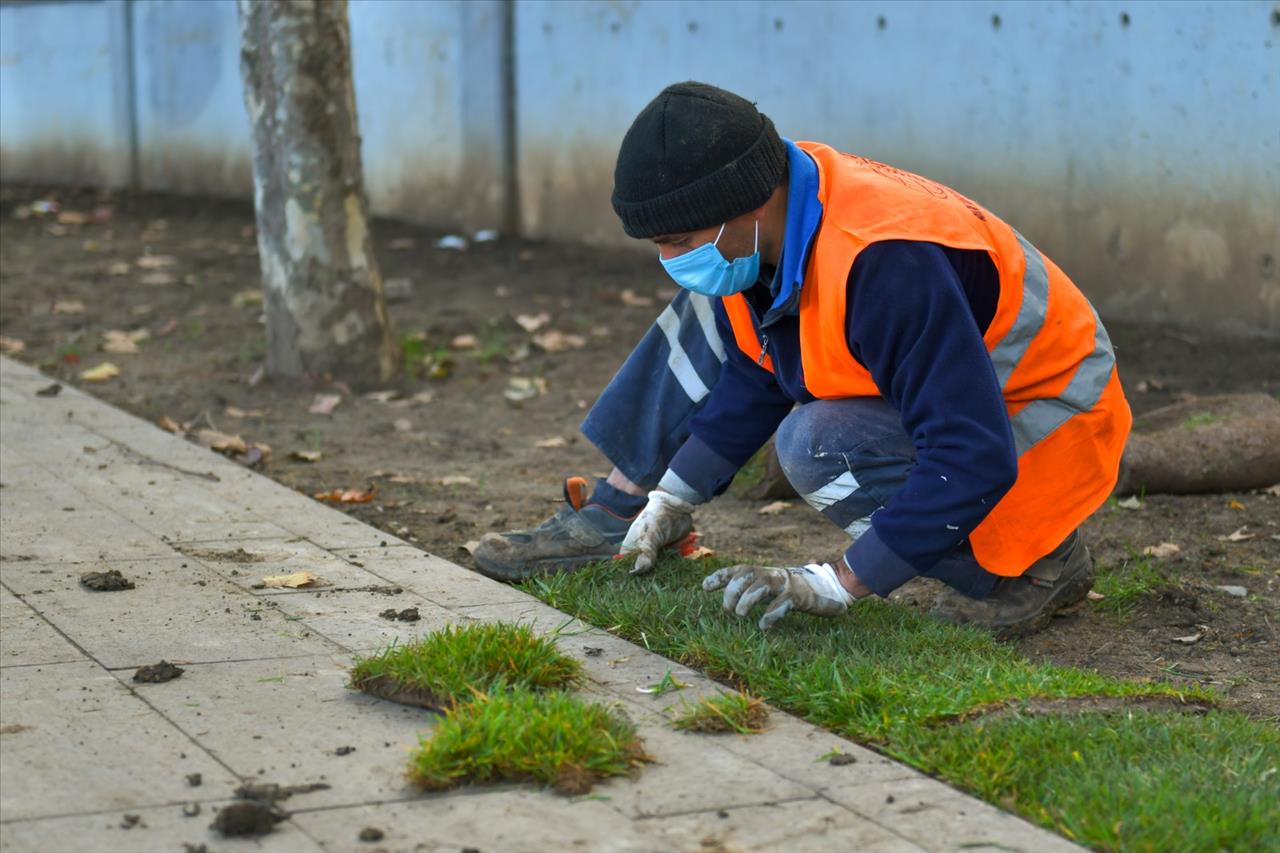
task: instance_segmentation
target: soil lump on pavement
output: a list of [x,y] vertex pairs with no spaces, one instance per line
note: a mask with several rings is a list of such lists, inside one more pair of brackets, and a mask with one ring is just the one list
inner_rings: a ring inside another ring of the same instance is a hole
[[133,676],[133,681],[141,683],[163,683],[180,677],[184,671],[182,668],[163,660],[157,664],[139,667]]

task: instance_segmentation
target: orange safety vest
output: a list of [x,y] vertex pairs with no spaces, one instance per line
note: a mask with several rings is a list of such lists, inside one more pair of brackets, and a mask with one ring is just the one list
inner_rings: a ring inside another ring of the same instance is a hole
[[[823,217],[809,257],[799,302],[801,359],[805,386],[819,400],[882,395],[868,370],[851,355],[846,338],[847,284],[849,272],[860,251],[872,243],[887,240],[927,241],[954,248],[987,251],[997,269],[1000,287],[997,307],[984,339],[1003,392],[1019,458],[1016,483],[969,536],[978,563],[996,575],[1017,576],[1058,545],[1106,500],[1113,490],[1132,418],[1120,385],[1110,340],[1092,305],[1063,272],[1007,224],[962,195],[927,178],[816,143],[800,142],[799,146],[817,162]],[[772,372],[744,295],[738,294],[723,299],[738,348]]]

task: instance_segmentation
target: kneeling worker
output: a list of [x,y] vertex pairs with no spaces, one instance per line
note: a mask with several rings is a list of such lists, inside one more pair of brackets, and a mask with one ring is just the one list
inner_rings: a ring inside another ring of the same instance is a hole
[[977,204],[934,181],[820,143],[786,141],[750,102],[714,86],[691,82],[669,86],[639,114],[620,145],[612,204],[628,235],[656,243],[661,264],[682,289],[616,375],[582,424],[584,433],[616,466],[587,496],[585,479],[569,478],[562,510],[535,530],[486,535],[474,554],[482,573],[509,581],[634,551],[637,573],[650,570],[659,551],[688,536],[695,508],[725,490],[736,472],[773,435],[783,472],[809,505],[854,538],[844,554],[799,567],[738,566],[713,572],[702,586],[723,591],[725,607],[742,617],[763,602],[762,630],[793,610],[824,616],[840,615],[857,597],[881,595],[922,574],[949,586],[932,612],[947,621],[984,625],[1010,637],[1039,629],[1059,610],[1081,600],[1092,585],[1092,562],[1078,528],[1111,494],[1131,422],[1108,336],[1093,307],[1063,272],[1013,228]]

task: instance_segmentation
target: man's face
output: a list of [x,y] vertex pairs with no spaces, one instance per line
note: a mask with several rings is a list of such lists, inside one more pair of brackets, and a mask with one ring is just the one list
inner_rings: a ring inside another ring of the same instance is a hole
[[756,211],[726,222],[722,235],[718,225],[700,230],[652,237],[652,242],[658,246],[660,259],[665,261],[678,257],[703,245],[715,241],[719,233],[720,237],[716,247],[724,258],[731,263],[735,258],[751,256],[756,250]]

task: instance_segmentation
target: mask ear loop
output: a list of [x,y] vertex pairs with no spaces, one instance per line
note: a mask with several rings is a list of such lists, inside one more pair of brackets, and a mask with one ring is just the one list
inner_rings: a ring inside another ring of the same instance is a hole
[[712,244],[714,246],[718,246],[718,242],[722,235],[726,227],[727,223],[723,223],[721,228]]
[[755,245],[752,253],[757,253],[759,244],[759,222],[758,218],[755,222]]

